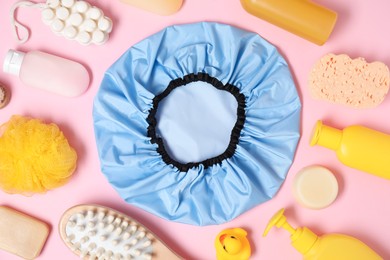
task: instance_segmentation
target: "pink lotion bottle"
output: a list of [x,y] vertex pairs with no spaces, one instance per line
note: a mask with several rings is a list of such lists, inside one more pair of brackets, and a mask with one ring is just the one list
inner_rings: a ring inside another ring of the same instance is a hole
[[18,76],[23,83],[29,86],[44,90],[67,97],[75,97],[80,95],[87,90],[90,81],[89,74],[85,67],[78,63],[61,57],[38,51],[31,51],[26,53],[13,50],[9,50],[4,61],[3,68],[4,72]]

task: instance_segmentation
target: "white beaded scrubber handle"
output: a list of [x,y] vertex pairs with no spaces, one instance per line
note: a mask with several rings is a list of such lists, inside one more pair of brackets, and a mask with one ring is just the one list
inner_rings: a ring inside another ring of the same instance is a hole
[[[14,33],[15,37],[19,43],[23,43],[27,41],[29,37],[29,31],[27,27],[18,22],[15,18],[15,12],[17,8],[22,6],[42,9],[41,14],[43,22],[50,26],[51,30],[58,35],[61,35],[70,40],[75,40],[81,44],[86,45],[93,44],[100,45],[106,42],[112,29],[112,23],[111,19],[104,15],[102,10],[95,6],[91,6],[88,2],[81,0],[47,0],[47,3],[35,3],[28,1],[20,1],[15,3],[10,10],[10,15],[11,23],[14,27]],[[19,36],[23,34],[23,38]]]

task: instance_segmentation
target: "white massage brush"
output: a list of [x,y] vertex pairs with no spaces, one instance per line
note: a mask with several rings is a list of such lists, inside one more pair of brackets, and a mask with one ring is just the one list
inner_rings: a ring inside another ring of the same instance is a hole
[[160,239],[141,224],[122,213],[106,207],[95,205],[78,205],[67,210],[63,215],[59,224],[59,231],[62,239],[69,248],[77,255],[83,259],[127,260],[128,259],[144,260],[149,259],[167,259],[171,260],[180,259],[180,257],[164,244]]

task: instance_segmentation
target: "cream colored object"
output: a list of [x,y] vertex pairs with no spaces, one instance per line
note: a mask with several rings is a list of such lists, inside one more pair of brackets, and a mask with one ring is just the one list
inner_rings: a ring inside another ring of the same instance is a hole
[[62,217],[59,224],[59,229],[61,237],[67,246],[77,255],[83,259],[128,259],[143,260],[152,259],[173,260],[180,259],[177,255],[152,233],[139,223],[127,216],[110,208],[96,205],[79,205],[67,210]]
[[120,0],[124,3],[129,4],[142,9],[161,15],[170,15],[176,13],[180,8],[182,6],[183,0]]
[[51,27],[52,30],[68,39],[75,40],[83,45],[87,45],[93,43],[97,45],[103,44],[108,40],[112,27],[112,23],[111,19],[104,15],[103,11],[95,6],[91,6],[88,2],[81,0],[76,1],[72,0],[63,0],[59,1],[53,0],[47,0],[48,5],[42,12],[42,20]]
[[295,176],[293,184],[293,192],[296,199],[302,206],[313,209],[319,209],[324,208],[330,205],[336,199],[338,192],[338,182],[333,173],[324,167],[320,166],[310,166],[305,168],[304,168]]
[[313,98],[324,100],[334,103],[345,105],[357,108],[369,108],[377,106],[384,100],[389,88],[390,77],[388,68],[383,62],[377,62],[367,63],[364,58],[351,59],[350,57],[344,54],[339,55],[331,54],[327,54],[317,62],[311,71],[309,78],[309,87]]
[[0,206],[0,249],[2,249],[26,259],[34,259],[39,255],[47,239],[49,232],[49,228],[47,224],[15,210],[4,206]]

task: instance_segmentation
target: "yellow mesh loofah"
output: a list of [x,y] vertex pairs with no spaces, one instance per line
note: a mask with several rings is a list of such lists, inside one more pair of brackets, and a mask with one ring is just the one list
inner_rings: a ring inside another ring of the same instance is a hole
[[67,140],[56,124],[44,124],[40,120],[28,118],[21,116],[12,116],[10,120],[0,128],[0,187],[5,191],[9,193],[20,193],[26,195],[34,193],[41,193],[54,188],[64,185],[71,176],[76,167],[77,155],[74,149],[69,145]]

